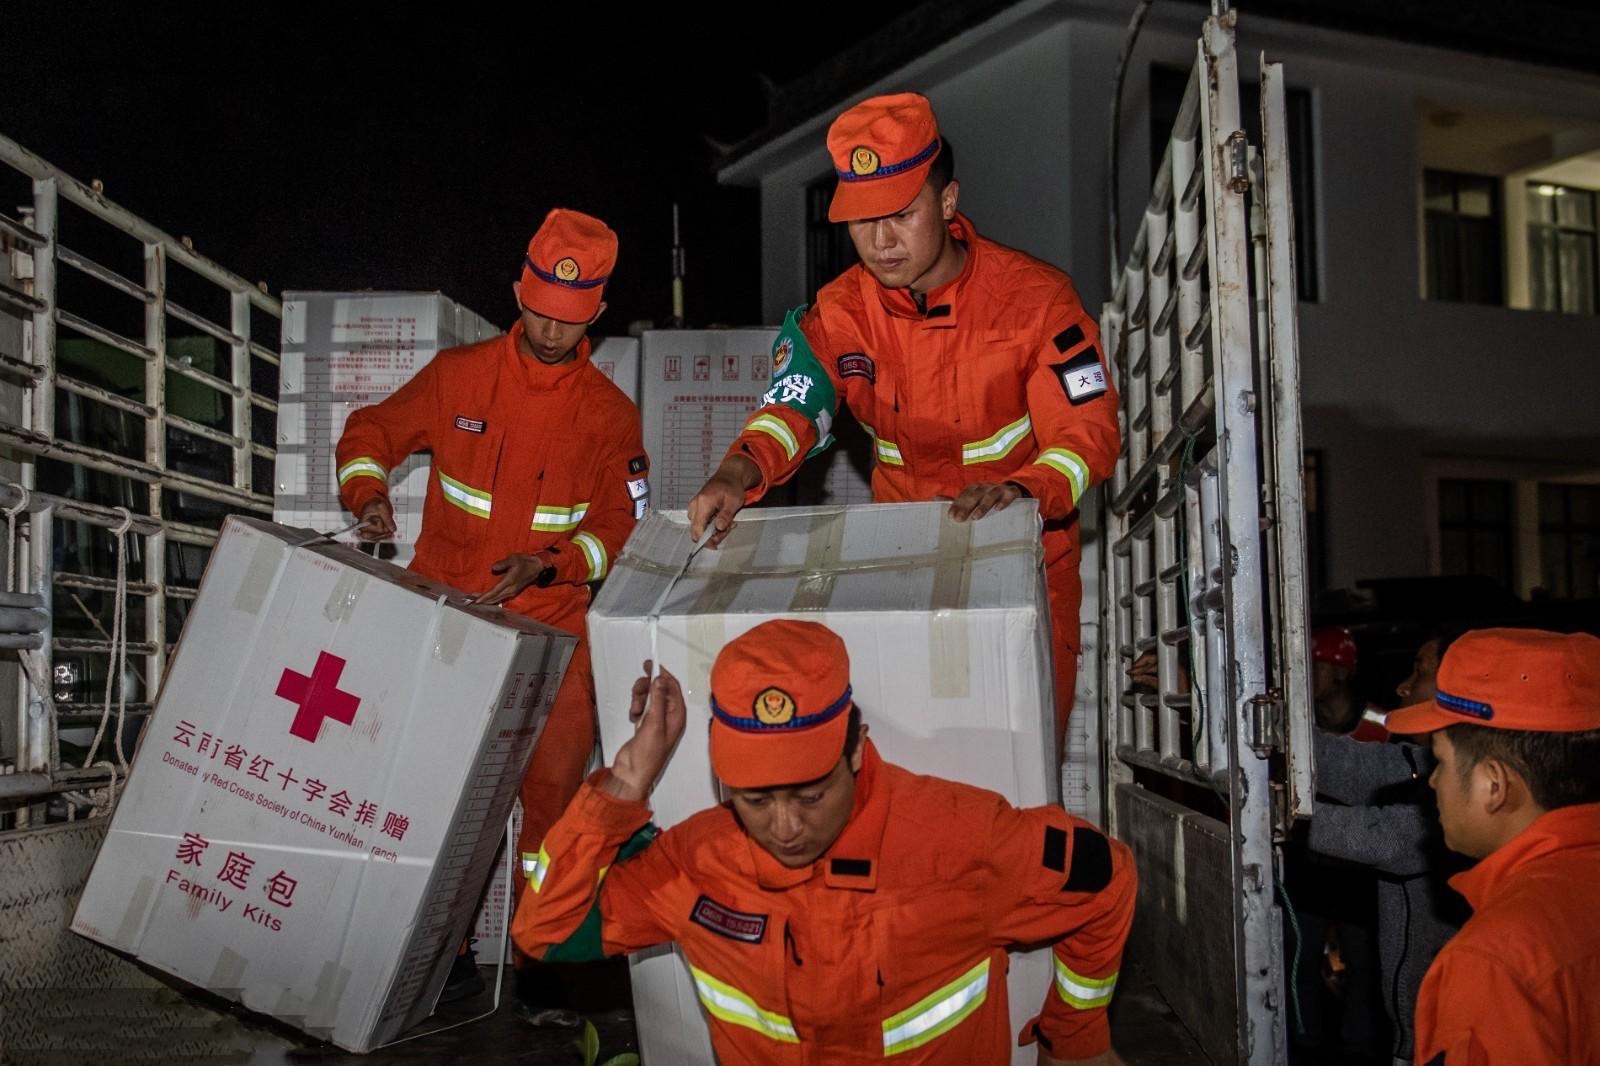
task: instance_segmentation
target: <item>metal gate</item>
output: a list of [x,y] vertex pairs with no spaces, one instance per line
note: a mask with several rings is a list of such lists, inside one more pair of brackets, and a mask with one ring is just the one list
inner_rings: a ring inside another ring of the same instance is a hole
[[[1309,689],[1292,226],[1281,66],[1261,64],[1261,144],[1251,146],[1241,122],[1232,14],[1207,19],[1185,97],[1133,246],[1103,313],[1102,330],[1121,394],[1125,446],[1107,493],[1107,549],[1103,562],[1103,739],[1112,794],[1109,824],[1135,848],[1141,871],[1140,924],[1133,953],[1146,955],[1163,994],[1214,1060],[1264,1064],[1286,1061],[1282,912],[1276,901],[1282,840],[1296,816],[1311,813]],[[1129,673],[1136,663],[1155,683],[1136,683]]]
[[29,190],[15,217],[0,212],[0,403],[0,446],[17,464],[17,475],[0,485],[0,507],[7,519],[5,606],[46,618],[41,630],[0,634],[0,646],[17,651],[21,666],[14,721],[0,731],[0,829],[26,828],[108,810],[140,720],[148,712],[222,519],[231,510],[271,516],[280,304],[265,291],[197,254],[187,238],[174,238],[106,199],[99,185],[79,182],[15,143],[0,136],[0,180]]

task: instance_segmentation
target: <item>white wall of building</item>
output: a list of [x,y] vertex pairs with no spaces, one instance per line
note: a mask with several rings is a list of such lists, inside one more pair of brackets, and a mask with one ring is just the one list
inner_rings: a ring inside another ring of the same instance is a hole
[[[1244,13],[1239,36],[1241,75],[1253,81],[1260,50],[1284,64],[1289,85],[1312,93],[1321,299],[1300,306],[1305,444],[1324,452],[1329,583],[1337,588],[1364,578],[1426,574],[1430,560],[1429,470],[1441,460],[1506,459],[1600,467],[1600,319],[1423,300],[1420,294],[1418,100],[1445,101],[1463,110],[1523,113],[1580,121],[1600,113],[1600,79],[1258,19]],[[910,88],[928,94],[957,149],[962,205],[984,234],[1066,267],[1090,307],[1107,296],[1105,139],[1112,74],[1127,15],[1121,5],[1023,3],[855,97]],[[724,180],[761,184],[764,312],[770,321],[805,298],[804,186],[830,169],[822,142],[833,108],[725,173]],[[1138,223],[1149,180],[1148,88],[1151,64],[1192,64],[1202,9],[1157,7],[1135,53],[1124,92],[1121,149],[1124,248]]]

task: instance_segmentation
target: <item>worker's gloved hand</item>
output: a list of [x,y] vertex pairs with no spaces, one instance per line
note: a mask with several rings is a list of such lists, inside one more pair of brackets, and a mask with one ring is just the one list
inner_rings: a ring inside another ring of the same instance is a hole
[[741,455],[730,455],[722,462],[717,471],[690,501],[687,510],[690,523],[691,540],[698,544],[704,531],[709,527],[713,529],[713,535],[707,543],[712,548],[718,547],[732,526],[734,517],[744,505],[745,494],[761,480],[760,470],[753,461]]
[[532,585],[543,587],[549,583],[554,574],[554,565],[545,551],[532,554],[512,554],[491,565],[491,572],[501,576],[499,581],[488,590],[472,599],[474,603],[491,606],[498,605],[510,600]]
[[633,684],[629,716],[635,727],[635,734],[618,750],[603,787],[607,793],[617,798],[633,802],[644,802],[686,728],[686,710],[681,687],[677,679],[663,668],[651,678],[653,663],[647,660],[643,665],[644,675]]
[[387,497],[379,496],[366,504],[358,516],[363,524],[355,532],[362,541],[377,541],[391,539],[395,534],[397,529],[392,505]]
[[990,512],[1003,510],[1013,502],[1024,495],[1023,489],[1014,482],[992,483],[977,482],[968,486],[953,500],[949,514],[956,521],[979,520]]

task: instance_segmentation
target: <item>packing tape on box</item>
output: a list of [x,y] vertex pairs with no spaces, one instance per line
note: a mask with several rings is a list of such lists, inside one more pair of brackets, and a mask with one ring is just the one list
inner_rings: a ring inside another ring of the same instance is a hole
[[146,923],[152,897],[156,889],[156,882],[152,876],[142,876],[131,894],[114,939],[115,946],[124,951],[135,951],[139,946]]
[[[958,612],[969,603],[971,571],[967,562],[974,554],[971,545],[975,522],[959,522],[946,518],[940,526],[936,551],[933,589],[930,597],[929,638],[930,695],[936,698],[969,698],[971,685],[970,660],[970,641],[965,617]],[[958,560],[961,565],[949,565]]]
[[807,544],[804,573],[797,582],[790,604],[790,610],[797,612],[823,610],[828,606],[838,574],[843,537],[844,510],[820,512],[811,516]]
[[280,573],[291,553],[284,550],[284,545],[276,539],[237,526],[230,531],[231,536],[256,538],[257,543],[233,600],[234,608],[246,614],[257,614],[270,596]]
[[204,986],[213,992],[231,999],[237,1000],[241,994],[244,986],[243,977],[248,964],[248,959],[227,947],[221,947],[211,973]]
[[342,622],[348,620],[360,598],[360,594],[369,579],[367,575],[353,569],[346,569],[337,580],[323,608],[323,616],[331,622]]
[[307,1022],[321,1022],[324,1028],[331,1026],[338,1016],[339,1008],[352,973],[349,968],[340,966],[333,960],[327,960],[323,965],[318,976],[313,997],[307,1013]]

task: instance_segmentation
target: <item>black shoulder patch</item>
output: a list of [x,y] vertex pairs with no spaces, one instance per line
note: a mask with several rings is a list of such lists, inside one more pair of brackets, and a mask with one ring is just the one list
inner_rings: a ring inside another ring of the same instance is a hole
[[1049,869],[1061,873],[1066,873],[1066,857],[1067,839],[1065,831],[1058,827],[1050,826],[1045,829],[1042,864]]
[[870,860],[834,858],[830,862],[830,872],[837,876],[860,877],[870,877],[872,864]]
[[690,916],[691,921],[719,935],[751,944],[760,943],[763,939],[769,915],[739,912],[725,906],[702,894],[697,900]]
[[1091,345],[1063,363],[1051,365],[1051,369],[1067,396],[1071,404],[1078,405],[1088,402],[1106,393],[1108,389],[1108,383],[1096,349]]
[[632,474],[637,474],[645,472],[648,466],[648,460],[646,455],[639,455],[628,462],[628,471]]
[[1081,326],[1075,324],[1055,336],[1053,342],[1058,351],[1064,354],[1084,342],[1085,336]]
[[1073,835],[1070,874],[1061,891],[1086,892],[1098,892],[1109,884],[1112,874],[1111,851],[1107,838],[1097,830],[1083,826],[1074,827]]

